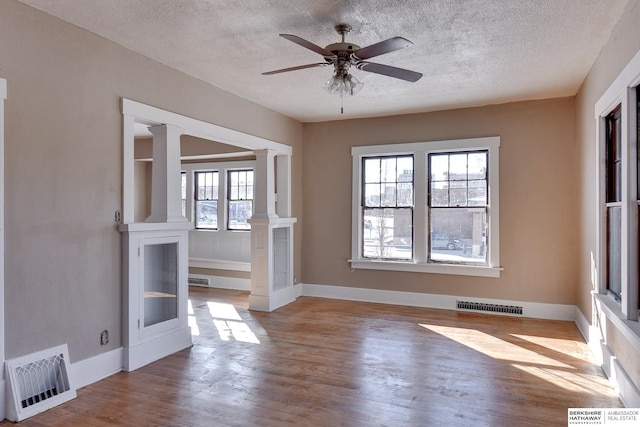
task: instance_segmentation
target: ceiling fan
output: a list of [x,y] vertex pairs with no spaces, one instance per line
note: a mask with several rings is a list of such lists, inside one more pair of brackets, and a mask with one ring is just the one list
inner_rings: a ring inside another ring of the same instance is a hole
[[362,48],[355,44],[346,42],[345,37],[353,28],[347,24],[335,25],[335,29],[342,38],[341,42],[331,44],[323,48],[300,37],[289,34],[280,34],[280,36],[290,41],[315,52],[323,56],[325,62],[316,63],[286,68],[262,73],[264,75],[272,75],[291,71],[334,65],[334,75],[325,83],[324,87],[329,93],[343,95],[353,95],[361,89],[363,84],[348,72],[352,65],[360,70],[366,71],[411,82],[416,82],[422,77],[421,73],[409,70],[366,61],[371,58],[411,46],[412,42],[402,37],[394,37]]

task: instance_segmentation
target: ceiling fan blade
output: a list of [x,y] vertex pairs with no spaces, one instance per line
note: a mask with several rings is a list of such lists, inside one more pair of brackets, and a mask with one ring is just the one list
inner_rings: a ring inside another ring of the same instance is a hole
[[310,64],[292,67],[281,69],[271,71],[262,73],[262,75],[270,75],[282,73],[292,71],[317,67],[320,67],[328,65],[328,63],[317,63],[313,64]]
[[412,42],[402,37],[396,37],[359,49],[354,54],[355,57],[359,59],[364,60],[394,51],[412,46]]
[[335,58],[336,56],[334,53],[306,40],[294,35],[288,34],[280,34],[280,36],[301,46],[311,50],[327,58]]
[[409,70],[390,66],[376,63],[366,62],[363,61],[356,64],[356,67],[361,70],[400,79],[411,82],[415,82],[419,80],[424,74]]

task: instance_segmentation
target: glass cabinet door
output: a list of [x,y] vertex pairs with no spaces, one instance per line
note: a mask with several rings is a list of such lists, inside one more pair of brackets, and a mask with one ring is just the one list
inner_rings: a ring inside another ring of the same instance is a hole
[[165,243],[144,245],[144,328],[177,318],[178,314],[178,243]]

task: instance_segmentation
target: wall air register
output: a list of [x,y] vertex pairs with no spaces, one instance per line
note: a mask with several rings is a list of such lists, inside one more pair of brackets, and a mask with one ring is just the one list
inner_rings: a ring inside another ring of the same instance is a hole
[[457,309],[463,311],[486,312],[495,314],[510,315],[523,315],[523,306],[518,306],[504,305],[465,301],[457,301]]
[[209,287],[211,286],[209,277],[199,276],[195,276],[189,275],[188,278],[188,284],[191,286],[198,286]]
[[76,390],[70,377],[70,364],[67,346],[66,344],[18,358],[6,361],[6,374],[9,388],[7,396],[7,420],[18,422],[76,397]]

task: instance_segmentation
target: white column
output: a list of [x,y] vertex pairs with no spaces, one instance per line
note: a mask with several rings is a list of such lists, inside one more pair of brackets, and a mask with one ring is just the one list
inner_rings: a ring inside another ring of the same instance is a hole
[[254,213],[252,219],[262,219],[277,218],[275,206],[275,160],[276,152],[272,150],[260,150],[254,152],[256,156],[256,163],[254,179],[255,190],[254,191]]
[[171,125],[156,125],[148,128],[153,135],[152,191],[151,196],[151,215],[144,221],[152,223],[175,222],[185,222],[186,218],[182,217],[181,200],[181,189],[180,136],[183,132],[181,128]]
[[276,156],[277,174],[276,178],[277,198],[277,214],[279,217],[286,218],[291,217],[291,155],[280,154]]
[[134,146],[135,142],[134,131],[134,117],[124,114],[123,117],[123,182],[122,215],[121,219],[123,224],[127,224],[135,222],[135,171],[135,163]]
[[[249,309],[270,312],[295,300],[297,295],[293,285],[293,226],[295,219],[290,217],[291,196],[290,185],[290,155],[277,155],[278,170],[276,179],[276,152],[272,150],[255,151],[256,163],[254,175],[254,214],[251,219],[251,294],[249,300]],[[278,179],[278,209],[276,214],[275,180]],[[279,246],[275,248],[277,239]]]

